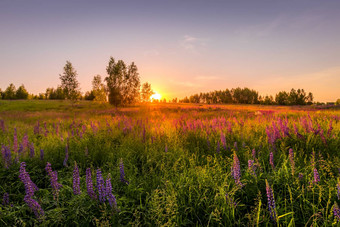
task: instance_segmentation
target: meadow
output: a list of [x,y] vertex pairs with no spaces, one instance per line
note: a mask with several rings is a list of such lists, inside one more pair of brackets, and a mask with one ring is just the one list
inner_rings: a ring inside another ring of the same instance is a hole
[[340,226],[340,109],[317,109],[313,107],[292,107],[249,105],[150,104],[131,107],[115,108],[107,104],[84,101],[73,104],[66,101],[29,100],[19,101],[0,101],[0,141],[1,149],[0,184],[0,226],[110,226],[305,226]]

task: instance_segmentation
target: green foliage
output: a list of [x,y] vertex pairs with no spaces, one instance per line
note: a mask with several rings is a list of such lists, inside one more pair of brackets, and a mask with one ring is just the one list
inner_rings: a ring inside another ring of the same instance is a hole
[[154,92],[151,87],[151,86],[152,85],[147,82],[145,82],[142,86],[141,94],[141,98],[143,102],[150,102],[150,99],[151,95],[155,94],[154,93]]
[[[0,127],[0,145],[10,146],[12,157],[9,169],[4,168],[4,155],[0,159],[0,204],[5,191],[9,194],[10,205],[0,205],[0,224],[6,226],[154,226],[317,226],[336,226],[336,220],[332,212],[335,204],[339,204],[336,186],[339,182],[340,158],[338,152],[340,148],[340,125],[338,110],[315,111],[310,107],[297,108],[293,107],[233,106],[223,107],[179,105],[154,104],[133,108],[121,108],[113,110],[110,105],[81,101],[71,108],[69,101],[25,100],[12,101],[0,100],[0,120],[4,120],[4,130]],[[87,193],[85,172],[87,168],[91,168],[95,189],[96,187],[96,169],[100,168],[106,180],[111,175],[112,191],[116,198],[118,210],[111,208],[108,202],[102,203],[89,197]],[[18,177],[19,167],[21,161],[26,161],[26,169],[32,180],[39,188],[33,195],[45,211],[44,217],[38,221],[24,201],[25,187]],[[63,186],[60,190],[58,199],[54,200],[49,179],[44,168],[47,161],[51,163],[53,168],[58,174],[58,180]],[[31,159],[29,149],[25,149],[20,153],[19,164],[16,160],[17,153],[13,151],[14,137],[14,128],[16,128],[18,143],[21,144],[26,133],[30,142],[34,143],[35,155]],[[273,191],[277,214],[276,225],[270,217],[266,192],[266,180]],[[72,187],[74,160],[79,167],[81,195],[74,195]],[[231,170],[234,152],[238,156],[241,172],[241,186],[234,181]],[[273,145],[269,143],[266,129],[275,125],[279,128],[280,138],[276,139]],[[120,159],[124,162],[125,177],[129,184],[120,181]],[[321,182],[313,183],[313,168],[318,170]],[[68,166],[63,165],[66,144],[69,148]],[[256,167],[255,176],[248,166],[248,160],[253,160]],[[280,122],[289,128],[289,136],[284,134],[280,128]],[[270,151],[274,154],[275,169],[269,163]],[[293,148],[294,166],[290,161],[289,148]],[[40,160],[40,148],[45,151],[44,159]],[[226,146],[222,145],[224,137]],[[254,158],[252,148],[256,151]],[[263,111],[261,115],[254,114]]]
[[127,67],[123,60],[119,60],[116,62],[114,58],[111,56],[108,65],[106,69],[108,75],[105,79],[107,84],[107,88],[109,93],[109,102],[113,105],[117,106],[122,105],[133,104],[138,101],[139,96],[140,84],[140,80],[138,71],[137,67],[133,62]]
[[3,97],[1,98],[5,99],[9,99],[11,100],[16,99],[16,86],[15,88],[14,84],[11,83],[6,89],[3,94]]
[[28,93],[25,87],[23,86],[25,85],[21,85],[16,91],[16,98],[19,99],[27,99],[29,94]]
[[65,97],[70,100],[75,100],[79,98],[80,96],[80,92],[79,83],[77,79],[77,73],[72,64],[70,61],[66,61],[66,63],[63,69],[64,71],[62,75],[60,73],[59,77],[61,81],[61,87],[63,90]]

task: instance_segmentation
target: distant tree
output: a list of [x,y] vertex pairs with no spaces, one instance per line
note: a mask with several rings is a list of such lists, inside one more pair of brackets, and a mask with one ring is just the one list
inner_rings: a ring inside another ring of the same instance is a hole
[[142,86],[141,94],[141,98],[143,102],[149,102],[150,100],[151,95],[155,94],[154,93],[154,92],[151,87],[151,84],[150,84],[146,82],[146,84],[145,82]]
[[28,93],[26,89],[23,84],[16,90],[16,98],[19,99],[27,99],[29,94]]
[[13,83],[11,83],[6,89],[3,94],[3,99],[16,99],[16,89]]
[[106,90],[105,86],[102,82],[101,76],[99,75],[95,75],[92,81],[92,89],[91,93],[93,94],[94,98],[93,100],[96,101],[101,102],[105,102],[106,100]]
[[109,76],[105,78],[109,94],[109,102],[116,106],[121,105],[132,104],[138,101],[139,96],[140,84],[140,80],[138,71],[137,67],[133,62],[127,67],[125,63],[121,60],[115,61],[113,57],[110,57],[109,63],[106,70]]
[[177,98],[173,98],[172,101],[172,103],[177,103]]
[[4,98],[3,97],[3,92],[0,87],[0,99]]
[[267,105],[273,105],[274,103],[274,101],[273,96],[269,96],[267,95],[263,98],[262,103],[262,104]]
[[95,99],[94,91],[93,90],[91,91],[87,91],[85,94],[84,99],[87,100],[91,100],[91,101]]
[[338,100],[335,102],[335,105],[340,105],[340,99],[336,99]]
[[310,105],[314,104],[313,103],[313,100],[314,98],[312,93],[310,92],[309,92],[306,101],[307,99],[307,104]]
[[62,75],[59,75],[61,82],[61,86],[64,92],[66,98],[71,100],[75,100],[79,98],[81,94],[80,93],[79,83],[77,79],[77,73],[75,69],[73,67],[71,62],[70,61],[66,61],[66,63],[63,69],[64,69],[64,71]]
[[282,105],[288,105],[289,103],[289,94],[287,92],[283,91],[282,91],[277,94],[276,95],[275,100],[277,104]]

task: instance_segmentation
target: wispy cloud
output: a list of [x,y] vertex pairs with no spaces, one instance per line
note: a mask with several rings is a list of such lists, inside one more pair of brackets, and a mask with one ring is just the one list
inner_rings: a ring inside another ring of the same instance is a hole
[[189,88],[193,88],[202,87],[202,85],[197,83],[193,83],[188,81],[178,81],[170,80],[169,82],[178,86]]
[[206,40],[201,38],[194,37],[189,35],[183,35],[185,36],[181,39],[180,44],[185,50],[190,51],[195,53],[199,53],[198,50],[199,47],[205,46],[206,42]]

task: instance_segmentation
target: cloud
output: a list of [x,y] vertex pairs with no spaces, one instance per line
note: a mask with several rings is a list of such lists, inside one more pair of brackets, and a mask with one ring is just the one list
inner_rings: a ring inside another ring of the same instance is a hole
[[180,44],[185,50],[190,51],[196,53],[198,53],[198,50],[196,50],[200,47],[205,46],[205,39],[195,37],[188,35],[184,35],[184,36],[180,42]]
[[203,86],[200,84],[194,83],[187,81],[178,81],[170,80],[171,83],[176,85],[179,86],[190,88],[194,88],[201,87]]

